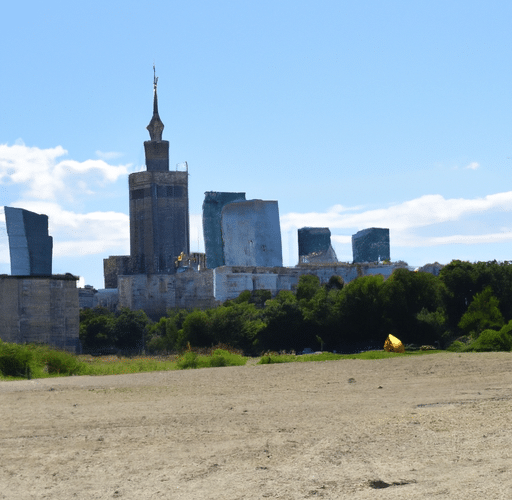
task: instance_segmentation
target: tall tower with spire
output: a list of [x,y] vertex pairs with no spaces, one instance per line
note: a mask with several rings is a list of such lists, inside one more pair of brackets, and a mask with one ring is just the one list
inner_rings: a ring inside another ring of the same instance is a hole
[[150,140],[144,142],[146,165],[146,171],[129,174],[130,213],[130,255],[134,274],[173,274],[175,270],[175,261],[182,252],[189,254],[188,171],[169,171],[169,142],[161,139],[164,126],[159,115],[157,89],[158,79],[154,73],[153,92],[153,115],[147,129],[150,135]]

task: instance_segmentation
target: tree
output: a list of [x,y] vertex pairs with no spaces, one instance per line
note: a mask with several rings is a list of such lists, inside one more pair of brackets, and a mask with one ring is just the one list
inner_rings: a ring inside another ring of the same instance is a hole
[[125,350],[137,350],[142,351],[145,347],[145,338],[149,323],[149,319],[143,310],[133,311],[128,308],[122,308],[117,314],[113,324],[112,332],[115,339],[115,344],[118,349]]
[[296,291],[296,298],[298,301],[307,300],[311,300],[315,294],[321,287],[320,280],[318,276],[306,274],[299,277],[299,279]]
[[445,300],[445,305],[447,314],[448,326],[453,330],[455,330],[462,316],[466,311],[474,295],[482,289],[477,287],[476,272],[473,264],[464,261],[454,260],[440,271],[439,278],[446,286],[447,294]]
[[359,277],[345,285],[337,297],[335,307],[335,313],[338,324],[338,334],[334,340],[340,350],[351,350],[366,346],[373,342],[382,341],[382,345],[385,338],[382,318],[383,310],[382,297],[380,292],[385,280],[382,275],[369,275]]
[[81,309],[80,314],[79,336],[84,352],[100,352],[109,349],[115,349],[115,337],[113,332],[114,314],[105,308],[96,307],[91,309]]
[[504,325],[504,319],[499,308],[499,301],[493,294],[492,288],[488,285],[482,292],[475,294],[473,300],[462,317],[458,325],[466,334],[470,334],[476,339],[483,330],[489,329],[498,330]]
[[310,300],[301,300],[299,304],[303,319],[303,327],[308,336],[317,340],[319,346],[323,351],[324,345],[329,349],[334,349],[339,339],[342,326],[338,320],[337,310],[336,306],[342,290],[336,286],[332,287],[328,285],[319,288]]
[[179,330],[174,317],[163,317],[157,322],[150,326],[148,331],[146,347],[150,352],[167,352],[179,350],[179,346],[178,342],[179,338]]
[[300,350],[313,344],[316,341],[305,335],[304,328],[304,324],[301,311],[295,295],[289,291],[280,291],[275,298],[267,301],[265,309],[263,311],[262,321],[266,325],[259,333],[260,342],[259,347],[264,350]]
[[196,309],[188,314],[183,323],[183,327],[179,334],[179,342],[181,348],[188,342],[193,346],[202,347],[212,345],[215,341],[210,330],[210,319],[206,311],[202,311]]
[[[406,343],[433,343],[436,339],[434,330],[427,328],[426,314],[438,311],[443,315],[443,298],[445,294],[443,283],[436,277],[429,273],[417,272],[412,272],[406,269],[397,269],[385,282],[381,290],[384,320],[388,333],[392,333]],[[420,324],[419,314],[423,312]]]
[[258,333],[265,325],[261,322],[262,311],[253,303],[232,301],[233,303],[224,305],[208,311],[208,315],[210,320],[210,334],[217,343],[224,343],[242,349],[247,352],[251,352],[258,342]]

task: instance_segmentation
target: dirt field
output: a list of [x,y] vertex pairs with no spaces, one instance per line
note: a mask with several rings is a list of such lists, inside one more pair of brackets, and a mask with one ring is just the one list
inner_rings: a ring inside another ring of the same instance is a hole
[[358,360],[235,367],[100,377],[77,377],[0,383],[0,499],[219,499],[303,498],[392,499],[511,499],[512,491],[512,353],[455,354],[445,353],[427,356],[369,361]]

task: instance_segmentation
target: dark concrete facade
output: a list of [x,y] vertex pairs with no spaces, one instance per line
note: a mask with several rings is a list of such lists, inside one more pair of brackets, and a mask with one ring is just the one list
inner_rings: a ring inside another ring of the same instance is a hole
[[118,288],[118,276],[140,274],[174,274],[176,270],[176,260],[181,253],[190,254],[189,233],[188,171],[169,171],[169,142],[162,140],[163,124],[158,114],[157,77],[154,81],[153,115],[147,128],[151,139],[144,142],[147,171],[130,174],[129,179],[130,227],[130,256],[111,256],[104,260],[105,288]]
[[79,277],[68,275],[38,276],[0,276],[0,337],[4,342],[21,343],[43,343],[74,352],[80,352],[79,333],[79,307],[78,290],[75,285]]
[[160,273],[173,274],[175,270],[175,261],[182,252],[186,254],[190,253],[189,240],[188,176],[188,172],[173,171],[173,172],[148,171],[130,174],[129,179],[130,205],[130,250],[131,256],[134,261],[134,272],[138,274],[155,274]]
[[360,231],[352,236],[353,262],[358,263],[384,261],[390,261],[390,248],[389,229],[385,228],[369,228]]
[[30,276],[48,276],[52,274],[52,257],[53,241],[52,237],[48,235],[48,216],[34,213],[23,209],[8,207],[4,207],[10,252],[11,270],[11,275]]
[[333,263],[337,262],[337,258],[331,243],[331,233],[329,228],[319,228],[306,227],[298,229],[299,263]]
[[223,246],[221,218],[222,209],[227,204],[238,201],[245,201],[246,197],[244,192],[205,192],[205,197],[202,208],[202,220],[204,241],[206,257],[206,266],[210,269],[225,265],[224,251]]

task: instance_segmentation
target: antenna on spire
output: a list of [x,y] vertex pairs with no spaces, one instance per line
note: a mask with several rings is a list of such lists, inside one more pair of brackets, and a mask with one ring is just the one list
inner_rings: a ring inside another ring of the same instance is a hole
[[161,120],[158,113],[158,104],[157,89],[158,77],[156,77],[156,73],[155,64],[153,64],[154,76],[154,89],[153,112],[153,116],[148,126],[146,127],[150,134],[151,141],[155,141],[159,142],[162,141],[162,132],[164,128],[164,125]]
[[155,63],[153,64],[154,76],[154,89],[156,90],[157,85],[158,81],[158,77],[156,77],[156,74]]

